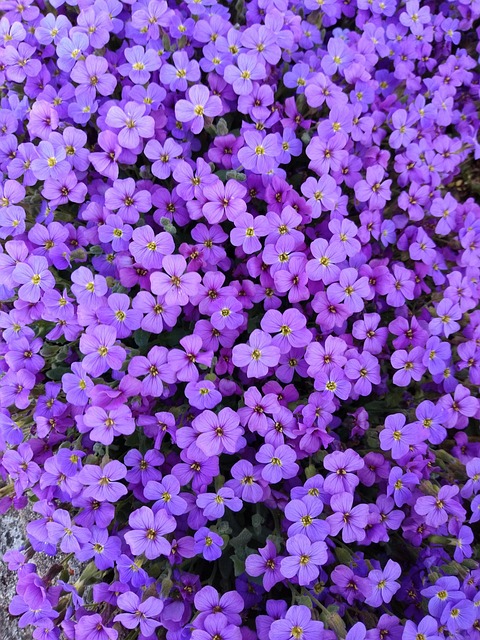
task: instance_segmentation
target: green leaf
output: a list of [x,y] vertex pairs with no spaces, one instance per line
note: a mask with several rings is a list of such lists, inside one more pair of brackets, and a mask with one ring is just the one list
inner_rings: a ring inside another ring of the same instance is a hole
[[60,381],[62,377],[65,373],[69,373],[70,369],[65,367],[52,367],[51,369],[46,372],[46,377],[53,381]]
[[236,549],[239,547],[245,547],[252,538],[252,533],[248,529],[244,528],[236,537],[232,538],[230,542],[232,546]]
[[245,564],[244,560],[240,559],[237,555],[234,555],[231,557],[234,568],[234,573],[235,577],[239,576],[245,572]]
[[147,347],[150,336],[151,335],[147,332],[141,329],[136,329],[138,330],[134,331],[133,336],[135,343],[140,349],[143,349]]

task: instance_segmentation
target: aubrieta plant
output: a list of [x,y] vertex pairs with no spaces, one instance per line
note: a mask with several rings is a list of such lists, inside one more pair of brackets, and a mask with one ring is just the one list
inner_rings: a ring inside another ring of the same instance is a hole
[[[0,355],[0,512],[33,506],[25,547],[5,553],[4,560],[19,579],[9,611],[35,640],[409,640],[480,639],[480,464],[480,207],[474,197],[479,186],[479,0],[138,0],[1,0],[0,5]],[[45,554],[51,558],[47,574],[34,564]]]

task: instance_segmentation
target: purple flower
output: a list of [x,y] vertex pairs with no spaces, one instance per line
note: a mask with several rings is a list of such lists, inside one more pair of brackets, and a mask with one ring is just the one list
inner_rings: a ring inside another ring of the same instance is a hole
[[52,521],[47,523],[47,530],[50,539],[55,542],[60,542],[60,549],[65,553],[74,553],[79,551],[81,545],[87,543],[90,538],[90,532],[86,529],[72,524],[71,518],[67,511],[58,508],[53,514]]
[[79,481],[86,487],[83,492],[84,497],[88,498],[91,497],[101,502],[106,501],[114,503],[127,493],[127,489],[119,480],[124,479],[127,472],[126,466],[114,459],[106,464],[103,468],[99,466],[88,464],[84,466],[78,477]]
[[385,421],[384,428],[379,434],[381,450],[390,451],[393,459],[398,460],[407,454],[411,445],[417,444],[423,440],[422,434],[419,432],[415,423],[410,424],[406,424],[406,417],[402,414],[388,415]]
[[392,180],[387,180],[383,181],[385,174],[385,170],[379,165],[367,167],[366,180],[362,180],[355,185],[355,197],[361,202],[368,202],[371,208],[375,208],[382,209],[391,197],[390,185],[392,184]]
[[476,618],[475,605],[468,599],[465,598],[454,603],[450,602],[446,605],[441,616],[440,621],[442,625],[446,625],[447,629],[452,633],[462,630],[466,630],[471,628]]
[[108,64],[104,57],[89,55],[84,59],[78,60],[70,73],[70,78],[75,82],[80,85],[76,90],[77,94],[83,93],[94,101],[97,91],[100,95],[107,96],[112,94],[118,81],[112,74],[107,73]]
[[164,389],[164,383],[173,383],[175,380],[175,375],[167,361],[168,351],[165,347],[155,346],[150,349],[147,356],[134,356],[129,364],[128,371],[130,375],[137,377],[143,376],[142,385],[140,392],[142,396],[160,397]]
[[414,486],[419,484],[418,476],[411,472],[404,473],[400,467],[393,467],[390,472],[388,480],[387,496],[393,495],[396,506],[401,507],[409,502],[412,496],[412,490]]
[[73,283],[71,287],[73,293],[76,297],[79,303],[94,307],[99,306],[100,300],[106,293],[108,288],[105,278],[99,275],[92,275],[91,271],[85,267],[80,267],[73,272],[71,277]]
[[132,47],[124,50],[124,55],[127,62],[119,67],[119,71],[124,75],[126,75],[136,84],[142,85],[148,83],[152,72],[160,68],[161,62],[157,53],[152,49],[148,49],[144,50],[143,46],[136,45]]
[[85,615],[81,617],[75,625],[75,636],[78,636],[79,640],[117,640],[118,636],[118,632],[114,629],[105,626],[103,622],[101,614],[93,614],[91,615]]
[[324,484],[324,490],[331,494],[337,494],[345,492],[353,493],[356,487],[359,483],[358,477],[352,472],[364,468],[364,461],[355,451],[349,449],[344,452],[339,451],[335,451],[325,457],[323,462],[324,468],[331,472],[326,478]]
[[224,74],[224,78],[228,83],[232,85],[233,89],[237,95],[241,96],[251,94],[253,87],[253,81],[265,79],[266,71],[264,65],[259,62],[255,55],[248,55],[241,52],[236,61],[236,65],[228,65],[225,69]]
[[469,461],[466,465],[466,471],[468,479],[467,481],[461,490],[461,497],[468,498],[480,491],[480,458],[476,457]]
[[204,127],[205,121],[205,116],[212,118],[220,114],[222,110],[222,106],[220,98],[216,95],[211,96],[208,88],[202,85],[195,85],[187,91],[187,99],[179,100],[175,105],[175,113],[176,117],[180,122],[189,123],[191,131],[196,134],[200,133]]
[[253,130],[251,131],[245,131],[243,135],[246,146],[242,147],[238,152],[238,159],[245,168],[262,175],[266,174],[275,167],[275,157],[279,154],[281,146],[276,134],[267,134],[266,136],[259,132]]
[[168,85],[171,91],[186,91],[188,87],[188,82],[199,82],[201,73],[197,60],[190,60],[186,51],[175,51],[172,55],[173,64],[163,64],[160,71],[160,79],[163,84]]
[[109,568],[113,568],[121,550],[121,543],[119,538],[115,536],[109,536],[108,530],[93,526],[90,533],[90,538],[88,541],[76,555],[78,559],[84,562],[89,559],[93,558],[98,569],[105,570]]
[[425,516],[425,521],[428,525],[436,528],[447,522],[450,515],[460,518],[465,517],[465,511],[461,505],[455,498],[459,491],[459,487],[455,486],[442,486],[436,496],[424,496],[417,498],[414,507],[415,511],[420,515]]
[[203,380],[196,382],[188,382],[185,388],[185,395],[191,406],[201,410],[206,409],[212,409],[218,405],[222,399],[222,395],[218,390],[214,382],[210,380]]
[[267,540],[265,547],[258,550],[260,554],[251,554],[246,558],[245,567],[246,571],[249,575],[254,577],[263,576],[263,586],[268,593],[275,585],[284,579],[280,568],[283,557],[277,555],[276,547],[271,540]]
[[65,373],[62,377],[62,386],[66,395],[67,401],[77,406],[85,406],[88,402],[90,397],[90,393],[94,385],[90,378],[86,374],[81,363],[76,362],[71,365],[72,373]]
[[164,607],[163,603],[160,599],[153,597],[148,597],[142,603],[135,593],[128,591],[128,592],[120,594],[117,600],[117,606],[126,613],[120,613],[115,616],[114,621],[119,621],[126,629],[134,629],[139,626],[142,634],[146,637],[152,636],[160,623],[156,618],[160,615]]
[[255,467],[247,460],[240,460],[232,466],[231,473],[233,479],[228,481],[225,486],[233,488],[235,492],[244,502],[257,503],[262,497],[264,492],[259,483],[261,480],[261,472],[259,466]]
[[227,508],[235,512],[240,511],[242,507],[242,501],[234,495],[234,491],[229,488],[222,488],[216,493],[204,493],[198,496],[197,495],[196,504],[202,510],[205,517],[210,520],[216,520],[223,517],[226,508]]
[[361,542],[366,536],[365,529],[368,517],[368,507],[365,503],[353,507],[353,496],[348,493],[337,493],[331,497],[330,505],[334,513],[326,518],[331,528],[331,535],[335,536],[342,530],[342,540],[346,543],[350,543],[356,541]]
[[235,228],[230,233],[231,242],[235,246],[241,246],[243,250],[246,254],[251,254],[262,249],[262,245],[258,237],[266,236],[269,230],[269,226],[267,220],[264,216],[253,217],[250,213],[242,213],[234,219]]
[[83,417],[83,424],[91,430],[89,435],[92,440],[107,445],[112,444],[114,437],[121,435],[129,435],[135,431],[135,424],[130,409],[124,405],[106,412],[102,407],[93,406],[87,409]]
[[47,291],[55,286],[55,281],[53,276],[49,269],[47,260],[41,256],[30,256],[26,262],[17,264],[12,273],[12,278],[16,284],[21,284],[18,293],[21,300],[32,303],[38,302],[43,292]]
[[429,400],[425,400],[418,405],[415,412],[417,420],[414,424],[424,429],[424,437],[433,444],[440,444],[446,438],[447,432],[443,425],[444,419],[444,410],[439,406],[437,406]]
[[195,595],[194,600],[195,608],[200,612],[196,621],[200,624],[207,618],[217,617],[222,620],[226,619],[229,623],[237,626],[241,624],[241,618],[240,613],[244,608],[244,603],[243,599],[239,593],[235,591],[228,591],[220,596],[217,591],[211,586],[207,585],[200,589]]
[[400,584],[395,581],[401,574],[401,568],[399,564],[389,559],[383,570],[373,570],[369,572],[368,579],[372,585],[372,590],[365,600],[368,605],[375,607],[379,607],[383,603],[389,603],[395,594],[400,588]]
[[350,380],[355,381],[353,388],[353,392],[366,396],[372,392],[372,385],[377,385],[381,382],[379,362],[376,357],[364,351],[359,357],[348,360],[345,366],[345,374]]
[[195,293],[200,282],[201,278],[199,274],[194,272],[185,272],[187,264],[184,257],[177,255],[165,256],[162,261],[162,267],[166,273],[156,272],[151,275],[152,292],[158,295],[163,295],[167,304],[174,305],[184,306],[189,303],[189,298]]
[[445,576],[438,579],[433,586],[428,587],[422,590],[420,594],[429,599],[428,604],[428,610],[431,615],[437,618],[440,618],[448,603],[457,602],[464,598],[464,594],[460,589],[460,584],[458,578],[453,576]]
[[201,553],[204,558],[209,561],[213,561],[221,557],[222,553],[223,539],[216,533],[206,527],[202,527],[195,533],[194,537],[195,543],[194,550],[197,555]]
[[439,635],[438,622],[431,616],[427,615],[417,624],[410,620],[406,621],[402,636],[402,640],[416,640],[416,639],[420,633],[427,640],[439,640],[441,636]]
[[94,377],[99,377],[109,369],[118,370],[120,369],[127,353],[122,347],[115,345],[116,337],[116,332],[113,327],[106,325],[99,325],[90,332],[83,334],[80,339],[80,351],[85,355],[82,364],[86,372]]
[[294,637],[297,640],[312,640],[323,637],[323,623],[316,620],[312,620],[311,611],[306,605],[294,605],[289,608],[285,616],[281,619],[274,620],[270,628],[269,637],[275,638],[279,640],[289,640]]
[[272,340],[268,334],[263,331],[256,329],[250,334],[249,344],[243,344],[237,345],[233,348],[232,355],[233,365],[240,367],[247,367],[247,376],[250,378],[260,378],[267,375],[269,368],[278,364],[280,357],[280,349],[272,344]]
[[162,555],[167,556],[170,554],[171,546],[164,536],[176,529],[176,520],[163,509],[155,513],[145,505],[132,513],[129,518],[129,524],[132,530],[125,533],[125,539],[130,548],[131,552],[135,555],[139,555],[143,553],[150,560],[155,559]]
[[186,501],[178,495],[180,491],[180,484],[176,477],[172,475],[166,475],[160,482],[154,481],[147,482],[144,491],[145,497],[151,500],[155,500],[154,509],[155,513],[160,508],[164,508],[169,515],[181,515],[185,512],[187,505]]
[[398,370],[393,377],[393,383],[399,386],[405,387],[409,385],[412,380],[418,381],[421,380],[426,368],[423,364],[423,356],[425,351],[423,347],[418,346],[408,352],[405,350],[399,350],[393,353],[391,357],[391,363],[394,368]]
[[337,243],[331,244],[321,237],[313,241],[310,247],[311,252],[315,259],[309,260],[306,266],[306,272],[310,280],[315,281],[321,281],[326,285],[330,284],[338,280],[340,273],[340,268],[336,265],[343,261],[345,257],[344,249]]
[[332,588],[332,592],[341,594],[351,606],[356,598],[362,600],[370,594],[372,587],[368,579],[355,574],[351,568],[344,565],[337,565],[332,572],[331,579],[335,586]]
[[236,452],[243,443],[243,429],[239,424],[239,419],[236,413],[228,407],[224,407],[218,414],[214,414],[212,411],[206,410],[199,416],[193,420],[192,425],[195,431],[200,434],[196,440],[197,446],[207,455],[218,455],[224,452],[232,454]]
[[352,385],[345,377],[343,370],[339,367],[333,367],[328,370],[329,371],[323,370],[315,377],[314,387],[320,391],[327,392],[333,396],[338,396],[340,399],[345,400],[349,397]]
[[401,13],[399,17],[400,22],[411,30],[412,34],[417,36],[423,33],[424,29],[422,25],[430,23],[430,9],[428,6],[420,7],[418,0],[410,0],[405,4],[406,11]]
[[453,333],[459,330],[460,326],[457,321],[462,317],[462,313],[460,307],[450,299],[442,299],[436,307],[437,318],[432,319],[429,323],[428,327],[430,332],[434,335],[441,335],[442,333],[448,338]]
[[154,161],[151,169],[153,174],[160,179],[164,179],[168,178],[175,167],[177,158],[182,154],[182,147],[177,143],[171,139],[167,139],[162,146],[158,140],[149,140],[144,150],[145,155],[150,159]]
[[364,299],[369,295],[368,282],[367,277],[358,277],[357,269],[349,268],[341,271],[339,277],[339,283],[333,283],[328,288],[328,294],[331,301],[335,303],[343,302],[348,310],[352,313],[361,311],[364,307]]
[[118,130],[118,143],[125,149],[136,149],[141,141],[141,139],[148,139],[153,137],[154,133],[154,121],[152,117],[145,114],[146,106],[142,104],[138,104],[134,102],[127,102],[123,108],[116,106],[110,107],[106,117],[106,124],[111,127]]
[[338,132],[328,139],[324,139],[319,136],[314,136],[306,148],[306,154],[310,159],[309,168],[316,172],[320,176],[336,171],[340,170],[343,162],[348,158],[348,152],[344,149],[348,139],[344,133]]
[[111,210],[117,210],[119,215],[125,223],[135,224],[139,218],[139,214],[147,212],[151,209],[151,193],[147,190],[137,190],[135,182],[131,177],[124,180],[115,180],[112,188],[107,189],[105,193],[105,206]]
[[141,227],[137,227],[132,234],[132,241],[129,246],[129,249],[136,261],[147,269],[160,269],[164,257],[173,253],[175,246],[174,241],[170,233],[164,232],[156,234],[148,224]]
[[300,586],[307,586],[313,583],[318,576],[320,571],[319,567],[325,564],[328,558],[327,547],[324,541],[311,542],[307,536],[299,534],[288,538],[286,545],[287,551],[289,555],[281,560],[281,572],[284,577],[290,579],[296,577]]
[[325,539],[329,533],[329,526],[323,521],[316,518],[323,510],[323,505],[322,501],[307,495],[302,499],[291,500],[285,507],[285,517],[292,523],[289,527],[287,532],[289,536],[300,534],[306,535],[312,542]]
[[312,334],[306,327],[306,317],[296,309],[289,309],[282,314],[275,310],[268,310],[262,319],[261,326],[265,332],[278,334],[272,338],[272,345],[277,346],[282,354],[287,353],[293,348],[305,347],[312,341]]
[[[244,198],[246,194],[245,188],[235,180],[228,180],[224,185],[219,179],[213,183],[206,185],[203,191],[203,196],[207,200],[202,207],[202,212],[209,223],[214,224],[224,221],[225,217],[235,222],[237,218],[246,211],[246,204]],[[258,216],[256,224],[260,230],[260,224],[264,222],[263,216]],[[266,228],[264,224],[262,228]]]
[[298,465],[295,461],[296,457],[295,453],[292,448],[287,445],[281,445],[275,448],[272,444],[263,444],[255,457],[257,461],[263,465],[262,474],[262,478],[270,483],[277,483],[283,478],[287,479],[295,476],[298,471]]
[[93,152],[89,154],[89,159],[93,166],[100,174],[115,181],[118,177],[119,170],[117,162],[122,150],[118,141],[118,137],[113,131],[107,130],[99,133],[97,143],[103,151],[97,152]]

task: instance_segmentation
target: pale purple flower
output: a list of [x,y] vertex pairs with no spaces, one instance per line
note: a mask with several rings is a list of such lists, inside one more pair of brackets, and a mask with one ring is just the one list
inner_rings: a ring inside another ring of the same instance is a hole
[[181,155],[183,151],[181,146],[168,137],[162,145],[158,140],[149,140],[144,150],[146,157],[154,161],[151,168],[153,175],[163,180],[168,178],[175,167],[177,158]]
[[142,85],[149,82],[152,72],[160,68],[161,64],[160,58],[156,51],[152,48],[147,48],[145,51],[142,46],[136,45],[130,48],[126,48],[124,52],[126,63],[118,67],[119,72],[123,75],[129,77],[132,82]]
[[372,585],[372,590],[365,600],[368,605],[375,607],[380,607],[382,603],[389,603],[395,594],[400,588],[400,584],[395,580],[401,576],[402,571],[400,565],[389,559],[383,570],[373,570],[368,573],[368,578]]
[[224,74],[224,78],[228,83],[232,85],[233,89],[238,96],[251,94],[253,86],[253,81],[265,79],[266,71],[264,65],[259,62],[256,56],[241,53],[236,60],[236,65],[228,65],[225,69]]
[[163,64],[160,70],[160,79],[163,84],[168,86],[171,91],[186,91],[188,87],[188,82],[198,82],[201,76],[199,64],[196,60],[190,59],[186,51],[179,50],[174,52],[171,59],[174,64]]
[[83,334],[80,339],[80,351],[85,355],[82,364],[86,372],[94,377],[99,377],[109,369],[119,370],[126,356],[126,353],[122,346],[114,345],[117,337],[114,327],[106,325],[98,325],[91,330]]
[[152,560],[162,556],[166,556],[170,555],[171,545],[164,536],[174,531],[176,527],[176,521],[174,517],[168,514],[165,510],[161,509],[155,513],[145,505],[130,514],[129,523],[131,530],[125,534],[125,539],[131,550],[134,555],[139,555],[144,554],[148,559]]
[[147,269],[160,269],[162,265],[162,261],[165,256],[172,254],[175,248],[175,244],[172,235],[166,232],[155,233],[149,225],[145,225],[140,227],[135,228],[132,234],[132,241],[129,246],[129,249],[136,261]]
[[158,295],[163,295],[167,304],[174,305],[185,306],[196,292],[201,281],[201,277],[198,273],[186,271],[187,265],[186,260],[181,255],[168,255],[163,258],[162,263],[162,267],[165,273],[159,272],[155,272],[150,276],[152,292]]
[[331,497],[330,505],[334,513],[326,518],[331,528],[331,535],[335,536],[342,530],[342,539],[346,544],[357,541],[361,542],[366,536],[365,528],[368,521],[368,505],[362,504],[353,507],[353,496],[349,493],[338,493]]
[[275,334],[272,340],[272,345],[278,346],[282,354],[288,353],[293,348],[306,347],[312,340],[312,334],[306,327],[306,317],[297,309],[291,308],[282,313],[276,310],[268,310],[261,321],[261,328],[265,331],[271,334]]
[[155,630],[161,623],[156,619],[161,613],[164,607],[164,603],[159,599],[155,597],[149,597],[141,602],[139,596],[129,590],[128,592],[120,594],[117,600],[117,606],[124,612],[116,615],[113,621],[119,621],[126,629],[134,629],[139,626],[142,635],[146,637],[150,637],[154,634]]
[[142,104],[138,104],[134,102],[127,102],[123,109],[118,106],[111,106],[106,116],[106,124],[111,127],[118,130],[118,142],[120,146],[126,149],[136,149],[140,143],[142,138],[147,139],[152,138],[154,134],[154,121],[152,117],[145,114],[146,106]]
[[39,301],[43,292],[50,290],[55,286],[55,280],[49,269],[48,263],[45,257],[41,256],[30,256],[25,263],[21,262],[16,265],[12,273],[12,278],[15,283],[21,285],[18,292],[19,298],[27,302],[34,303]]
[[263,331],[256,329],[251,333],[248,344],[242,344],[234,346],[232,353],[232,359],[235,366],[240,367],[247,367],[247,376],[250,378],[260,378],[267,375],[269,368],[277,365],[280,358],[280,349],[272,344],[272,340],[270,336]]
[[289,579],[296,578],[300,586],[307,586],[313,583],[319,575],[320,571],[319,567],[326,563],[328,556],[326,543],[322,541],[311,542],[307,536],[302,534],[298,534],[288,538],[286,545],[288,556],[281,560],[281,572],[284,577]]
[[187,91],[187,99],[178,100],[175,105],[175,116],[180,122],[189,123],[191,131],[196,134],[200,133],[204,127],[206,117],[212,118],[218,115],[222,112],[222,104],[220,98],[215,95],[210,95],[209,89],[202,85],[195,85]]
[[293,478],[297,474],[299,466],[296,462],[296,455],[292,448],[287,445],[282,445],[275,447],[270,444],[263,444],[256,455],[256,460],[263,465],[262,476],[268,483],[276,483],[283,479]]
[[280,151],[281,145],[276,134],[269,134],[265,135],[261,132],[254,130],[248,130],[243,133],[245,144],[238,152],[238,158],[242,165],[255,173],[264,175],[274,168],[275,164],[275,159]]
[[379,165],[375,165],[367,168],[366,179],[355,184],[355,197],[361,202],[368,202],[370,207],[381,209],[385,206],[387,201],[391,199],[391,192],[390,187],[393,180],[384,180],[385,172],[383,168]]

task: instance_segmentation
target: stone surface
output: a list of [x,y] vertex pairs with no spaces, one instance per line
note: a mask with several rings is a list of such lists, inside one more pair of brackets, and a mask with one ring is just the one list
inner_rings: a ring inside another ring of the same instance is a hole
[[[3,640],[31,640],[32,636],[32,629],[27,629],[21,630],[18,626],[18,620],[9,615],[8,610],[9,603],[15,594],[16,575],[15,572],[9,571],[5,563],[0,559],[0,639]],[[0,558],[1,558],[6,551],[19,548],[24,544],[26,539],[25,532],[26,525],[32,519],[34,515],[30,507],[18,512],[11,510],[6,514],[0,516]]]
[[[1,559],[6,551],[19,548],[27,542],[26,527],[29,522],[39,517],[28,505],[24,510],[17,512],[10,510],[6,515],[0,515],[0,640],[32,640],[32,627],[23,630],[18,627],[18,618],[11,617],[8,611],[9,604],[16,593],[16,573],[9,570],[6,564]],[[45,576],[52,565],[62,560],[66,556],[60,552],[55,558],[37,552],[30,561],[36,564],[39,575]],[[69,567],[72,571],[71,582],[77,580],[83,566],[72,558],[69,563]]]

